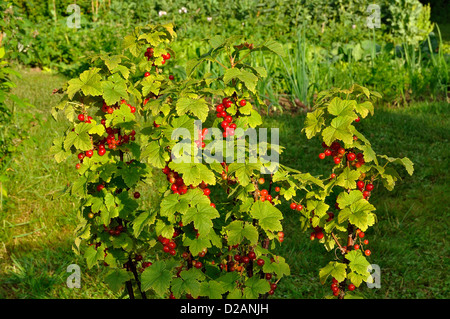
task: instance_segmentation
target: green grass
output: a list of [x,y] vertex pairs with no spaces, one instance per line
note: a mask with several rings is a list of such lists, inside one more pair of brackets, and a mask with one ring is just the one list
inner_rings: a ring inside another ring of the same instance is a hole
[[[376,153],[399,157],[407,156],[415,163],[415,171],[413,177],[400,170],[403,179],[391,193],[377,184],[370,201],[377,207],[378,223],[366,233],[372,254],[368,261],[381,266],[381,289],[359,289],[366,298],[449,298],[449,246],[447,242],[450,199],[448,194],[450,153],[448,145],[450,137],[449,104],[441,102],[431,103],[419,103],[400,109],[377,108],[374,116],[363,120],[358,125],[370,140]],[[67,125],[53,121],[50,107],[59,99],[50,93],[65,81],[61,76],[22,70],[24,77],[16,82],[18,86],[14,91],[18,96],[29,99],[37,108],[28,110],[34,117],[34,125],[30,131],[30,138],[25,143],[24,152],[15,158],[11,166],[11,180],[8,184],[9,197],[8,208],[0,210],[0,298],[116,298],[101,281],[102,270],[87,270],[84,261],[72,251],[76,218],[76,200],[58,194],[75,174],[73,161],[57,165],[48,153],[52,141]],[[291,213],[286,204],[282,207],[286,214],[283,224],[286,236],[280,252],[291,266],[291,276],[280,281],[275,298],[321,298],[330,292],[328,284],[322,286],[318,279],[318,270],[334,257],[334,252],[327,253],[321,244],[309,241],[309,235],[298,231],[299,222],[295,213]],[[322,148],[318,140],[308,140],[301,132],[305,115],[282,115],[265,118],[265,127],[280,127],[280,142],[286,149],[280,159],[282,164],[318,175],[329,175],[331,166],[319,160],[317,155]],[[69,289],[66,285],[68,264],[79,264],[82,270],[82,289]]]

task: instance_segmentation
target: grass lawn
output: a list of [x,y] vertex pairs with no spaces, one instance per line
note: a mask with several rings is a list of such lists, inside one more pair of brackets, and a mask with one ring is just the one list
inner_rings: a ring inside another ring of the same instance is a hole
[[[371,141],[375,152],[396,157],[409,157],[415,164],[414,176],[410,176],[400,169],[403,178],[392,193],[377,185],[370,200],[377,208],[378,223],[366,233],[372,253],[369,261],[381,267],[381,289],[358,288],[366,298],[450,298],[448,223],[450,202],[449,185],[450,151],[448,145],[450,137],[449,104],[444,102],[418,103],[402,109],[377,108],[374,116],[359,122],[362,131]],[[50,110],[59,97],[51,95],[53,89],[63,84],[65,79],[60,76],[23,70],[23,78],[15,81],[18,85],[13,92],[20,97],[28,99],[37,107],[28,111],[34,115],[34,126],[29,130],[30,138],[25,141],[25,151],[14,158],[11,168],[11,180],[7,185],[9,196],[8,202],[0,212],[0,298],[116,298],[102,282],[99,276],[102,271],[97,269],[87,270],[81,257],[75,255],[71,249],[76,225],[76,199],[57,195],[76,173],[73,161],[58,165],[48,153],[52,141],[66,126],[53,120]],[[286,205],[281,209],[287,213],[283,222],[286,236],[281,252],[291,267],[291,276],[280,281],[275,298],[321,298],[331,291],[328,284],[321,286],[318,277],[318,270],[334,257],[334,252],[326,253],[322,245],[309,240],[309,235],[298,231],[298,217]],[[318,140],[307,140],[301,130],[305,116],[301,115],[281,115],[265,118],[265,127],[280,127],[280,143],[287,148],[280,158],[281,163],[314,174],[328,175],[331,167],[318,159],[317,155],[322,148]],[[66,287],[67,266],[71,264],[79,264],[82,270],[82,289],[70,289]]]

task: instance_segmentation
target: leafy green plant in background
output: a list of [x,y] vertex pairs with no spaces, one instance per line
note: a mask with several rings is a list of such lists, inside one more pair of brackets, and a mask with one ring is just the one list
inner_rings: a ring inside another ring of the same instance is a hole
[[[66,10],[70,0],[49,2],[31,1],[16,1],[15,5],[3,4],[2,10],[10,23],[14,22],[18,27],[3,26],[5,31],[11,30],[8,46],[12,48],[21,47],[10,57],[26,65],[53,69],[72,77],[79,70],[89,68],[88,55],[104,52],[120,52],[120,39],[136,25],[144,25],[149,22],[177,22],[176,31],[183,39],[174,45],[189,48],[183,51],[179,65],[204,53],[207,48],[202,40],[220,34],[224,35],[241,34],[250,42],[261,42],[264,37],[271,37],[283,44],[287,58],[276,63],[270,63],[269,76],[257,86],[263,96],[269,96],[268,103],[280,110],[280,103],[274,99],[287,97],[293,106],[311,104],[317,93],[333,85],[349,86],[353,83],[360,83],[376,90],[385,89],[382,96],[393,104],[405,103],[428,95],[437,100],[446,96],[449,70],[442,66],[446,58],[433,58],[441,53],[433,51],[430,64],[418,50],[427,47],[427,35],[433,26],[430,22],[430,8],[414,0],[393,3],[388,1],[379,2],[381,17],[381,28],[374,30],[367,29],[367,18],[371,13],[366,11],[371,1],[366,0],[336,1],[311,0],[294,3],[282,0],[272,1],[249,1],[238,3],[223,1],[190,2],[178,0],[170,2],[154,1],[101,2],[89,1],[80,2],[81,12],[81,29],[71,29],[66,26],[65,21],[69,14]],[[384,55],[383,59],[406,61],[404,70],[397,68],[401,61],[392,62],[382,61],[374,65],[375,55],[371,53],[371,59],[361,58],[365,50],[365,43],[372,41],[379,47],[386,47],[391,43],[397,46],[393,55]],[[379,80],[386,71],[400,75],[400,79],[392,79],[395,83]],[[199,72],[218,72],[213,65],[209,66],[205,64]],[[260,56],[253,62],[259,65],[265,65],[267,57]],[[359,71],[370,66],[370,77]],[[183,77],[182,68],[176,68],[179,76]],[[387,69],[389,65],[395,66],[393,70]],[[420,68],[414,66],[420,63]]]

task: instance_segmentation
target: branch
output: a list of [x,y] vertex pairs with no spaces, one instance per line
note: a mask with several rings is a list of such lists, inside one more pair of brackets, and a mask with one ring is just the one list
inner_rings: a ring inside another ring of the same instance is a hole
[[334,233],[331,233],[331,235],[334,240],[340,249],[343,255],[344,253],[345,255],[345,251],[346,251],[339,242]]

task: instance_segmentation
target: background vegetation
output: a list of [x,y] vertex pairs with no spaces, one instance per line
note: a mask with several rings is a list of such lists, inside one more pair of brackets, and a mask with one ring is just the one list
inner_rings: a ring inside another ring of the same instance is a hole
[[[266,126],[280,128],[280,143],[288,147],[280,160],[290,166],[316,174],[327,175],[317,157],[321,147],[300,133],[307,110],[313,105],[315,96],[321,90],[334,86],[345,87],[358,83],[379,91],[385,97],[377,106],[374,116],[361,122],[362,131],[370,138],[376,151],[398,157],[408,156],[415,164],[415,175],[406,177],[392,192],[377,190],[372,197],[379,216],[378,224],[368,233],[373,261],[381,266],[382,289],[364,289],[367,298],[449,298],[449,247],[447,241],[450,198],[448,194],[450,152],[447,146],[450,138],[449,101],[449,80],[450,28],[445,1],[424,1],[423,5],[415,0],[375,1],[381,8],[381,28],[369,29],[366,24],[368,4],[375,2],[363,0],[241,1],[114,1],[76,1],[81,9],[81,29],[67,28],[67,6],[74,1],[18,1],[0,3],[0,42],[5,54],[0,65],[0,167],[1,202],[0,211],[0,298],[115,298],[98,277],[102,269],[87,270],[81,259],[71,251],[76,222],[76,198],[60,195],[75,173],[73,158],[58,166],[49,153],[52,141],[65,126],[52,120],[50,109],[59,99],[51,92],[88,67],[87,55],[101,52],[120,52],[120,38],[138,24],[174,21],[177,27],[176,64],[172,72],[176,77],[183,78],[186,61],[205,52],[208,48],[203,40],[213,35],[244,34],[250,43],[258,43],[269,38],[280,42],[287,54],[285,59],[262,54],[254,58],[253,64],[267,67],[269,76],[258,88],[258,93],[266,103],[258,106]],[[283,224],[286,234],[282,254],[291,266],[292,276],[280,282],[275,298],[320,298],[330,289],[319,284],[317,268],[328,261],[321,245],[309,242],[309,234],[296,232],[298,218],[289,212]],[[65,283],[67,266],[74,263],[82,266],[82,289],[68,289]],[[217,72],[206,65],[200,72]]]

